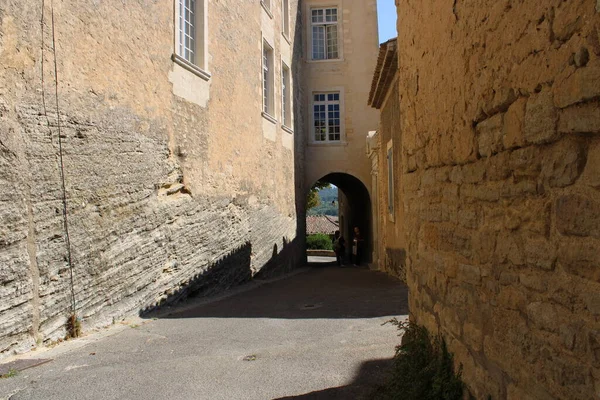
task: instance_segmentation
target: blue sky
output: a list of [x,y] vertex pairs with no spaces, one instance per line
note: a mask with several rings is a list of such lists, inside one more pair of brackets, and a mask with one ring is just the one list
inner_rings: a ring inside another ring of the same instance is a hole
[[379,42],[382,43],[389,39],[397,36],[396,27],[396,9],[394,0],[377,0],[378,11],[379,27]]

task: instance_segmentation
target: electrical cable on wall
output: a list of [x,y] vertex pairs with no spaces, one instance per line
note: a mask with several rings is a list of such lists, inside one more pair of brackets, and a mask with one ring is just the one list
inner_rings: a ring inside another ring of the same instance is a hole
[[[59,156],[59,166],[61,182],[63,210],[63,221],[65,242],[67,253],[67,258],[70,274],[71,300],[71,310],[74,316],[76,311],[76,307],[74,285],[74,275],[69,230],[65,175],[63,157],[61,125],[59,101],[58,88],[58,75],[57,62],[56,39],[55,28],[54,5],[54,0],[51,0],[51,21],[52,43],[54,66],[55,92],[56,109],[58,138]],[[45,0],[42,0],[41,34],[42,40],[41,74],[42,82],[42,100],[44,111],[50,132],[52,134],[50,122],[47,113],[45,98],[44,81],[44,42]]]

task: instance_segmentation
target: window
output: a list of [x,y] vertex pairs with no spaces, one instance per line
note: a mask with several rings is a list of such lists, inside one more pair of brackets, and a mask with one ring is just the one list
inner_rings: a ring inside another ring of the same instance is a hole
[[282,32],[285,36],[289,38],[290,30],[289,6],[289,0],[282,0]]
[[174,60],[186,65],[185,67],[195,72],[209,76],[206,72],[196,70],[201,69],[206,69],[205,60],[206,42],[206,14],[207,0],[175,0],[175,4],[176,10],[175,15],[176,19],[175,24],[176,29],[175,36],[175,51]]
[[389,214],[393,219],[394,211],[394,183],[393,160],[393,142],[389,141],[387,146],[387,150],[388,184],[388,210]]
[[340,92],[333,92],[329,93],[313,93],[313,124],[314,140],[317,142],[329,142],[340,141],[341,137],[340,99]]
[[274,80],[273,79],[273,49],[267,42],[263,40],[262,68],[263,90],[263,112],[270,115],[274,115],[273,108],[274,108],[273,99]]
[[282,63],[282,121],[283,125],[287,127],[291,127],[291,88],[290,71],[288,66],[284,63]]
[[312,42],[312,60],[319,60],[335,59],[339,58],[338,47],[338,12],[337,8],[319,8],[311,10]]

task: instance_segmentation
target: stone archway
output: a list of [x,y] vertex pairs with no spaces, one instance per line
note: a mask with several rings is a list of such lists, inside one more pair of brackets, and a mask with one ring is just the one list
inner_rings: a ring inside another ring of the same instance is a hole
[[353,227],[358,226],[365,240],[365,245],[363,259],[363,264],[368,264],[372,261],[371,257],[373,246],[373,234],[372,211],[371,199],[367,188],[362,181],[350,174],[334,172],[326,175],[319,179],[319,181],[330,183],[338,187],[339,193],[339,218],[340,230],[347,242],[347,256],[349,260],[351,249],[351,243],[353,235]]

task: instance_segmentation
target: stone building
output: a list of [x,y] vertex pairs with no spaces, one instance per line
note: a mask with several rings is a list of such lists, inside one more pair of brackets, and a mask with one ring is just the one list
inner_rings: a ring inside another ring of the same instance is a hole
[[[370,178],[370,166],[364,156],[365,152],[364,133],[377,125],[378,113],[366,105],[369,89],[369,79],[373,72],[372,59],[376,56],[378,46],[377,5],[375,0],[350,0],[325,2],[321,0],[305,0],[303,12],[307,15],[317,4],[330,4],[339,10],[336,26],[326,28],[338,31],[338,45],[335,51],[322,55],[316,54],[311,44],[307,46],[303,72],[306,82],[304,86],[307,94],[308,115],[305,122],[309,125],[308,135],[303,135],[305,150],[304,192],[319,180],[335,184],[339,189],[339,217],[340,230],[346,238],[351,238],[353,226],[359,226],[366,236],[367,242],[371,242],[371,196],[368,189]],[[315,29],[314,24],[306,20],[307,27],[313,25],[310,29],[304,30],[306,44],[315,42],[311,32]],[[326,115],[335,117],[327,121],[323,120]]]
[[[350,144],[363,129],[362,122],[352,118],[352,113],[363,109],[361,86],[352,84],[360,75],[364,81],[371,73],[363,59],[362,46],[376,48],[376,1],[326,1],[270,0],[188,0],[123,2],[31,1],[6,0],[0,7],[0,288],[0,356],[64,337],[66,319],[74,311],[86,328],[109,324],[127,315],[196,293],[211,293],[245,281],[256,275],[288,270],[303,258],[304,235],[303,210],[307,188],[303,165],[325,162],[319,150],[347,149],[358,155]],[[317,143],[316,133],[322,133],[324,148]],[[305,158],[306,144],[315,145]],[[312,112],[323,105],[328,111]]]
[[[379,264],[388,271],[404,265],[410,292],[410,312],[415,321],[444,336],[457,362],[463,364],[463,377],[474,399],[591,399],[600,397],[600,6],[596,0],[499,2],[494,0],[441,2],[430,0],[411,2],[397,0],[399,38],[382,46],[370,104],[382,110],[378,135],[371,135],[371,153],[379,189]],[[394,82],[391,58],[397,52],[397,77]]]
[[402,159],[402,141],[398,87],[399,83],[397,41],[395,38],[381,44],[369,95],[369,105],[380,110],[380,122],[377,130],[370,133],[367,138],[367,154],[371,162],[371,167],[373,202],[374,233],[375,243],[373,255],[374,264],[377,268],[406,281],[406,250],[405,245],[403,200],[398,189],[402,184],[402,173],[399,167]]

